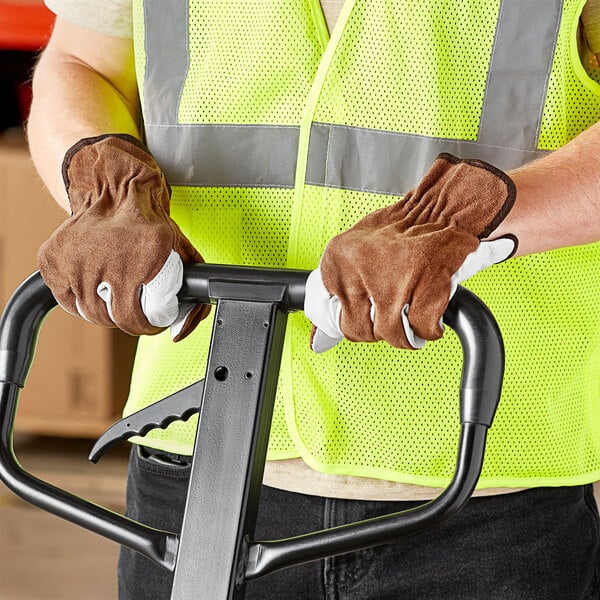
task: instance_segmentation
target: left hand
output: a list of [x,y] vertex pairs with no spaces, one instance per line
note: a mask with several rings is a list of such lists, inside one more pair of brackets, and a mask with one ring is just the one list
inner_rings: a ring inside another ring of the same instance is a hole
[[[306,286],[305,314],[314,325],[311,340],[311,347],[314,352],[321,353],[327,351],[339,343],[344,337],[340,325],[341,304],[337,296],[330,295],[323,283],[320,266],[309,274]],[[502,238],[497,240],[481,242],[477,249],[467,256],[463,264],[451,279],[451,290],[449,299],[452,298],[459,284],[479,272],[494,264],[501,262],[510,256],[514,251],[514,241],[509,238]],[[408,305],[401,311],[401,321],[404,333],[412,349],[420,349],[426,344],[426,340],[416,335],[411,326],[408,317]],[[374,305],[372,305],[370,317],[373,323],[375,314]]]
[[319,268],[308,278],[305,301],[305,313],[316,327],[311,340],[312,349],[320,353],[332,347],[344,337],[352,341],[385,341],[397,348],[415,349],[443,335],[442,317],[458,283],[491,265],[506,259],[514,253],[517,243],[516,238],[509,236],[490,241],[481,241],[494,231],[512,208],[516,195],[515,186],[506,174],[483,161],[458,159],[447,154],[439,156],[418,186],[397,203],[370,214],[346,231],[332,239],[325,249]]

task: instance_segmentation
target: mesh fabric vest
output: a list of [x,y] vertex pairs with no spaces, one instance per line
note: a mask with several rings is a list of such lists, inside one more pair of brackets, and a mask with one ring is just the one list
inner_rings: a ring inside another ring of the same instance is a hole
[[[507,170],[560,147],[600,118],[600,87],[586,75],[577,55],[576,32],[583,1],[529,0],[347,0],[330,41],[318,0],[138,0],[134,2],[136,56],[147,142],[173,186],[172,214],[208,262],[313,269],[330,238],[373,210],[395,202],[418,182],[440,151],[486,160]],[[491,307],[505,338],[507,365],[502,400],[490,437],[480,487],[576,484],[600,479],[600,243],[507,260],[466,282]],[[418,352],[397,351],[384,344],[341,344],[325,355],[312,355],[308,346],[310,323],[298,312],[289,321],[268,458],[302,457],[312,467],[330,473],[359,475],[425,485],[444,485],[454,472],[458,430],[458,393],[462,356],[454,333]],[[205,321],[187,340],[173,345],[168,334],[140,339],[127,414],[202,378],[212,323]],[[144,443],[179,453],[191,453],[195,420],[151,433]]]

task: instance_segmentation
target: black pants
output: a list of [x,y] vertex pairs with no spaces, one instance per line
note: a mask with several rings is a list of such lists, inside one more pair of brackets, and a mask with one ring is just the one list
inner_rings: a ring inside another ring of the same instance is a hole
[[[600,523],[591,485],[568,488],[543,488],[505,495],[471,499],[463,511],[444,525],[434,530],[407,538],[403,541],[289,568],[248,582],[246,600],[560,600],[600,600]],[[276,539],[404,509],[419,504],[414,502],[374,502],[331,499],[286,492],[264,486],[262,493],[255,539]],[[190,467],[159,464],[139,456],[133,448],[128,485],[128,515],[149,525],[172,531],[180,529]],[[133,551],[123,549],[119,563],[119,596],[121,600],[160,600],[170,598],[172,575]]]

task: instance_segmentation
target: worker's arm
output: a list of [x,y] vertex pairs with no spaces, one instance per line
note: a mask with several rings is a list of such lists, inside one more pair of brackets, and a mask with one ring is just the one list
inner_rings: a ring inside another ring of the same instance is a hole
[[[516,184],[517,196],[515,206],[504,222],[500,224],[494,235],[515,234],[519,240],[518,256],[569,246],[585,244],[600,240],[600,122],[588,129],[568,144],[542,159],[509,173]],[[581,18],[580,54],[584,64],[592,60],[597,61],[600,56],[600,0],[588,0],[583,7]]]
[[61,171],[63,158],[67,150],[80,139],[107,133],[126,133],[138,137],[139,105],[133,57],[133,44],[132,39],[108,36],[74,24],[58,16],[55,27],[49,43],[38,63],[33,75],[33,100],[27,129],[30,149],[35,166],[53,196],[66,210],[70,210]]
[[517,193],[515,205],[508,216],[493,233],[491,237],[513,234],[519,239],[518,256],[565,247],[590,243],[600,240],[600,123],[596,123],[568,144],[545,157],[508,174],[516,184]]
[[38,267],[61,307],[92,322],[111,327],[115,326],[132,335],[155,334],[170,326],[173,340],[183,339],[209,311],[207,306],[179,305],[177,294],[182,284],[183,264],[202,262],[202,257],[170,217],[170,189],[158,164],[139,140],[139,105],[131,40],[94,32],[59,17],[49,44],[36,67],[33,82],[33,102],[28,128],[30,148],[36,167],[53,196],[71,215],[38,250]]

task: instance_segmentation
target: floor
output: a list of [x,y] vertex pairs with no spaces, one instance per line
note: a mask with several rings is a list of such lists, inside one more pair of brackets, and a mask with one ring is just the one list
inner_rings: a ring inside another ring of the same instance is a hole
[[[0,600],[112,600],[116,598],[115,570],[119,547],[114,543],[43,511],[21,500],[0,483]],[[86,460],[91,444],[89,440],[59,440],[55,438],[22,435],[15,438],[15,452],[23,467],[39,478],[87,499],[119,512],[123,512],[128,445],[110,451],[96,466]]]

